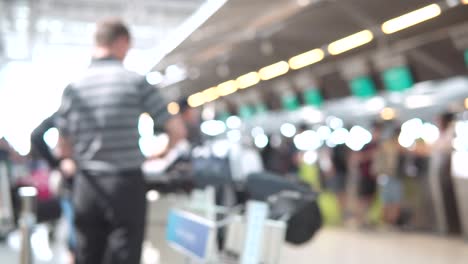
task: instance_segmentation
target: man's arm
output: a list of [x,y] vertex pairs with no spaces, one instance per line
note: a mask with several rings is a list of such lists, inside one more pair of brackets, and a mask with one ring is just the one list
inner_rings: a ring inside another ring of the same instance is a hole
[[58,142],[58,151],[60,159],[61,160],[59,164],[60,169],[66,176],[70,176],[74,174],[76,170],[76,166],[72,159],[73,155],[72,156],[73,151],[70,136],[69,125],[69,117],[70,113],[75,106],[76,108],[76,100],[74,100],[74,96],[73,91],[71,86],[68,86],[63,93],[61,106],[57,112],[55,121],[60,134]]
[[32,132],[31,137],[31,142],[32,146],[36,149],[40,156],[44,158],[48,163],[51,168],[57,168],[60,162],[58,158],[54,156],[52,152],[45,142],[44,138],[44,134],[51,128],[55,126],[54,117],[55,114],[50,117],[46,119]]
[[76,165],[72,158],[72,146],[69,138],[65,136],[59,136],[58,145],[59,155],[60,159],[59,164],[59,168],[65,177],[69,177],[73,176],[76,172]]
[[168,134],[169,140],[168,149],[170,149],[176,145],[181,141],[186,139],[187,137],[187,130],[185,125],[181,117],[177,115],[169,119],[166,123],[164,127],[165,132]]
[[71,159],[72,157],[72,145],[69,138],[67,136],[61,135],[60,134],[58,141],[58,149],[59,157],[62,159]]

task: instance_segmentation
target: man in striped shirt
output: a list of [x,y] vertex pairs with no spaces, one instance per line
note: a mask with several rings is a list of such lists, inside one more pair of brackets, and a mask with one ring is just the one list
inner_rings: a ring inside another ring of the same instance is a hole
[[157,127],[166,131],[170,139],[169,148],[186,137],[186,129],[179,116],[172,116],[166,111],[167,103],[161,94],[148,83],[144,77],[125,70],[122,63],[130,46],[130,35],[128,29],[121,21],[112,19],[98,23],[95,38],[95,46],[92,63],[82,78],[72,83],[65,89],[56,122],[61,133],[60,146],[62,150],[62,158],[71,158],[76,162],[78,170],[73,197],[77,243],[76,263],[109,263],[116,264],[121,263],[136,264],[140,263],[141,246],[144,235],[146,205],[144,180],[142,175],[141,168],[144,158],[139,148],[138,122],[140,114],[146,112],[152,116]]

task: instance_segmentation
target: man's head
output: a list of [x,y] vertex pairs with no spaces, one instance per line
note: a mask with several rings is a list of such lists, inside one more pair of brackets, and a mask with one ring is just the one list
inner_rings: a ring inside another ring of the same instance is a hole
[[189,106],[186,99],[184,99],[179,101],[180,111],[180,113],[184,121],[192,125],[198,125],[200,121],[200,110],[197,108],[193,108]]
[[116,58],[122,61],[125,57],[130,47],[130,33],[127,27],[121,20],[112,18],[114,19],[107,19],[100,22],[97,25],[95,36],[95,57],[106,57],[111,56]]

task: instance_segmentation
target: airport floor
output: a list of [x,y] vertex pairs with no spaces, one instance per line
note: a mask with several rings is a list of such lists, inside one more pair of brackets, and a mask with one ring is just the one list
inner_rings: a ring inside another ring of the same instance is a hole
[[[468,260],[468,242],[458,238],[440,237],[432,234],[406,233],[391,231],[361,231],[338,228],[324,228],[309,242],[301,246],[284,245],[281,252],[281,263],[306,264],[314,263],[327,264],[399,264],[403,263],[420,264],[466,264]],[[161,200],[151,204],[148,219],[147,239],[144,245],[143,264],[171,264],[186,263],[184,258],[172,249],[168,247],[164,240],[164,213],[176,200],[168,201]],[[53,259],[49,261],[36,261],[35,264],[64,264],[66,257],[63,244],[51,244],[51,252],[53,252]],[[19,263],[18,252],[6,244],[0,244],[0,263]],[[39,245],[44,243],[38,241],[46,239],[42,233],[35,238]],[[47,259],[47,250],[42,249],[37,250],[43,253],[41,259]],[[16,243],[10,241],[10,245]]]

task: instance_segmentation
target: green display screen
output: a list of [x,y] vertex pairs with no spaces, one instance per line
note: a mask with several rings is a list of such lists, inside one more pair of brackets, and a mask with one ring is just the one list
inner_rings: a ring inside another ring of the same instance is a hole
[[243,119],[248,119],[252,117],[254,115],[255,111],[251,106],[247,105],[241,105],[239,109],[239,116]]
[[298,98],[294,95],[287,95],[282,97],[282,103],[283,109],[291,111],[296,109],[299,108],[299,103]]
[[466,51],[465,49],[464,56],[465,62],[468,67],[468,48]]
[[371,77],[367,76],[362,76],[354,79],[350,81],[350,85],[352,93],[354,96],[361,97],[365,98],[373,96],[376,94],[376,87],[374,82]]
[[255,108],[255,112],[258,113],[263,113],[267,112],[268,108],[267,107],[264,103],[260,103],[256,104]]
[[413,78],[411,72],[409,68],[405,66],[400,66],[402,67],[397,67],[391,68],[383,72],[382,76],[385,87],[388,91],[403,91],[408,89],[412,87],[414,83]]
[[217,119],[224,122],[232,115],[228,112],[224,111],[225,112],[221,112],[217,114]]
[[303,95],[304,97],[304,101],[307,105],[319,107],[320,106],[323,104],[323,98],[319,91],[317,89],[313,88],[306,90]]

